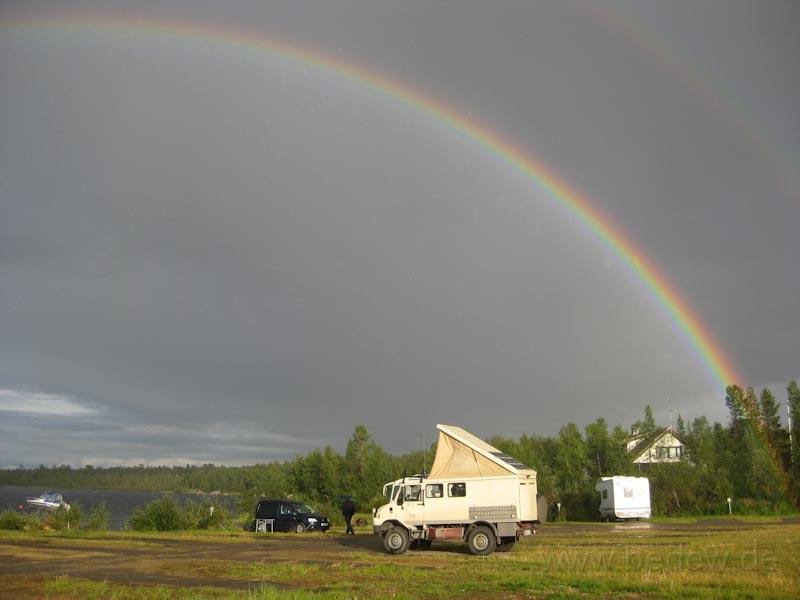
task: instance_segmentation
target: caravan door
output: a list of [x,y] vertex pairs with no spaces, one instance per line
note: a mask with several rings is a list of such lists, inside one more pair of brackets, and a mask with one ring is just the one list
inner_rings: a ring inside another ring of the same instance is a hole
[[524,478],[519,478],[519,508],[522,514],[518,515],[519,520],[528,521],[537,520],[537,487],[535,483],[528,481]]

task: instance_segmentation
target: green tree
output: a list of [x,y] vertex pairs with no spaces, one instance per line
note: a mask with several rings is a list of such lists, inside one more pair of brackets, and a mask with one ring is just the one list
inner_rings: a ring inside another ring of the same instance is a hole
[[373,497],[381,491],[383,484],[387,481],[386,477],[389,464],[388,456],[383,449],[374,442],[370,433],[364,425],[357,425],[352,436],[347,444],[344,461],[345,487],[354,498],[358,506],[365,507],[369,504]]
[[787,385],[787,389],[790,419],[789,436],[791,464],[789,474],[791,488],[795,505],[800,506],[800,386],[793,380]]
[[679,439],[680,438],[682,442],[687,435],[687,430],[685,422],[680,412],[677,417],[676,432]]
[[765,433],[767,444],[783,471],[788,473],[790,464],[788,437],[788,431],[781,426],[779,411],[779,405],[771,391],[765,387],[762,391],[760,398],[763,427]]
[[733,486],[735,495],[739,498],[743,498],[768,504],[774,508],[786,499],[786,489],[781,470],[767,446],[760,407],[755,392],[749,387],[745,393],[740,386],[733,385],[726,388],[726,402],[731,412],[730,435],[730,445],[727,454],[731,459],[728,465],[728,477]]
[[587,453],[586,445],[579,429],[574,423],[569,423],[559,431],[557,448],[554,465],[556,489],[567,515],[571,518],[580,520],[588,518],[591,513],[591,507],[594,500],[593,483],[589,479],[586,471]]
[[342,458],[328,445],[324,450],[315,450],[304,457],[298,457],[293,464],[292,474],[294,482],[294,488],[301,496],[310,501],[321,501],[329,504],[339,492],[342,472]]
[[763,420],[759,403],[756,393],[752,387],[748,387],[741,401],[743,406],[745,416],[750,422],[755,431],[763,432]]
[[630,462],[627,455],[625,443],[627,435],[620,426],[616,426],[613,433],[609,434],[608,425],[602,417],[585,427],[585,441],[587,458],[586,469],[591,480],[596,481],[599,477],[624,474],[630,472]]

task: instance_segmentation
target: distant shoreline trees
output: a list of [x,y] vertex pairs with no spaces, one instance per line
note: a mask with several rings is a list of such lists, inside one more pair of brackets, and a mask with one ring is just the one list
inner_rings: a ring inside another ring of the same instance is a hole
[[[780,420],[780,405],[770,391],[732,385],[727,387],[725,401],[729,411],[729,424],[710,423],[704,415],[688,422],[679,414],[675,433],[688,450],[680,462],[650,465],[645,476],[649,477],[655,515],[691,515],[727,513],[727,497],[733,498],[736,513],[766,514],[787,513],[800,507],[800,390],[792,380],[786,387],[790,419],[785,427]],[[341,496],[352,496],[362,511],[378,503],[383,483],[430,468],[436,446],[401,456],[390,455],[378,445],[364,425],[357,425],[343,455],[329,446],[288,461],[241,467],[227,467],[211,465],[176,467],[87,467],[75,469],[65,465],[0,471],[0,484],[68,489],[213,490],[239,494],[242,512],[251,511],[258,496],[291,497],[307,500],[334,515]],[[600,476],[640,474],[625,448],[630,433],[619,425],[612,427],[601,417],[580,430],[573,422],[563,426],[556,436],[523,435],[517,439],[494,436],[488,442],[538,471],[539,494],[544,494],[551,506],[561,501],[563,514],[572,519],[598,518],[595,483]],[[641,433],[657,430],[651,407],[646,406],[643,419],[631,426]]]

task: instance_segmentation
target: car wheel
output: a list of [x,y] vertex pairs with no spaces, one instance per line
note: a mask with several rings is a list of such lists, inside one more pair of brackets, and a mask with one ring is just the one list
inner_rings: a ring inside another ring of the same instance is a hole
[[408,531],[404,527],[394,526],[388,530],[384,537],[384,545],[387,552],[391,554],[402,554],[408,550],[410,543]]
[[489,527],[483,526],[479,526],[471,530],[468,536],[467,541],[470,552],[475,555],[489,555],[496,549],[496,539],[494,533]]
[[297,523],[294,528],[295,533],[303,533],[306,529],[305,525],[302,523]]
[[516,542],[516,538],[513,536],[508,537],[501,537],[501,544],[497,548],[497,552],[508,552],[512,551]]

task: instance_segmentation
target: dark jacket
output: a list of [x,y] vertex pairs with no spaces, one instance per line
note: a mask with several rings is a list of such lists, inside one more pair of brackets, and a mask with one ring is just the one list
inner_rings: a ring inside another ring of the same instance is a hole
[[351,499],[346,499],[341,505],[341,511],[344,516],[350,515],[351,516],[356,512],[356,508],[354,503]]

